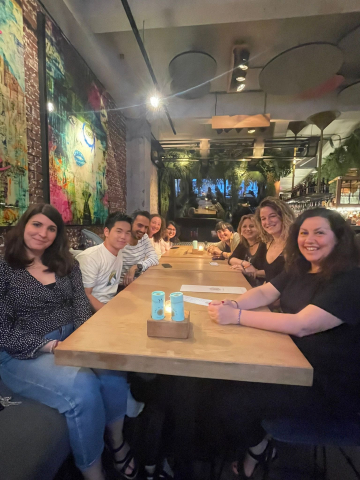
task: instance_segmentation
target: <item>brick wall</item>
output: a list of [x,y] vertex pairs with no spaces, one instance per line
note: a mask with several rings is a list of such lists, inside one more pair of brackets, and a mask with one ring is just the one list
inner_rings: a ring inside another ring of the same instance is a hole
[[25,84],[26,105],[27,127],[28,160],[29,176],[29,204],[40,203],[44,200],[43,193],[43,181],[42,170],[41,147],[40,116],[39,91],[38,58],[38,50],[36,30],[37,28],[37,19],[38,5],[36,0],[23,0],[23,7],[24,29],[24,50]]
[[[40,114],[39,93],[38,62],[37,17],[37,13],[41,9],[36,0],[23,0],[24,34],[25,91],[26,99],[27,133],[29,178],[29,198],[30,204],[39,203],[44,200],[43,191],[43,182],[41,152]],[[126,210],[126,128],[124,118],[120,111],[116,111],[116,106],[112,98],[108,96],[109,111],[108,115],[109,135],[109,142],[107,173],[108,194],[110,211]],[[80,242],[81,227],[68,226],[67,229],[70,245],[74,247],[78,246]],[[0,227],[0,254],[3,254],[3,240],[9,228]],[[85,227],[101,235],[103,230],[101,226]]]

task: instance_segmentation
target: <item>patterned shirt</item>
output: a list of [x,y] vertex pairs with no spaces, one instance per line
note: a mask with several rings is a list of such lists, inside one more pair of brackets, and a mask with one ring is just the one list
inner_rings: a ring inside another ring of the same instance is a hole
[[146,270],[151,266],[159,265],[158,256],[155,251],[147,234],[144,235],[138,242],[135,246],[130,245],[126,245],[122,251],[123,259],[123,265],[121,277],[120,284],[122,284],[123,279],[128,270],[134,265],[141,264],[142,266],[142,271]]
[[35,358],[40,354],[39,349],[47,343],[50,339],[44,339],[45,335],[69,323],[73,324],[75,329],[87,320],[92,314],[89,301],[85,294],[79,266],[77,262],[69,275],[62,277],[55,275],[56,279],[55,287],[51,289],[43,285],[25,269],[12,269],[5,261],[0,261],[0,349],[5,351],[14,358],[23,359]]

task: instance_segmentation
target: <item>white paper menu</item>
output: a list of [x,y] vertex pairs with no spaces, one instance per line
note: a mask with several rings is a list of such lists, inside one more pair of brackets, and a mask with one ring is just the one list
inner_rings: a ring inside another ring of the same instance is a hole
[[193,297],[185,295],[183,297],[184,302],[192,303],[195,304],[199,305],[208,306],[211,302],[213,300],[204,299],[196,297]]
[[217,286],[212,286],[192,285],[182,285],[180,289],[181,292],[187,292],[208,293],[231,294],[243,294],[247,291],[246,288],[242,287]]

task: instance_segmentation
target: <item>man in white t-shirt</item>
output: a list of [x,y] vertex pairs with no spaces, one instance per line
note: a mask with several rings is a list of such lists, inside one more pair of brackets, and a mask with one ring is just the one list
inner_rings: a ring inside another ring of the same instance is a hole
[[80,264],[85,292],[94,310],[97,311],[101,308],[116,295],[121,276],[123,263],[122,250],[129,242],[131,237],[131,218],[122,212],[116,212],[109,215],[105,223],[104,230],[105,241],[100,245],[89,248],[77,255],[76,259]]

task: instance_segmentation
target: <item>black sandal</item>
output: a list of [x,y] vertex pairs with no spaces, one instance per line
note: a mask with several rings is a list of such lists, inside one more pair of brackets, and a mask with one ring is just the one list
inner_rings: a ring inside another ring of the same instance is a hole
[[[116,468],[116,471],[122,475],[122,476],[128,480],[134,480],[136,477],[138,473],[138,467],[135,461],[135,459],[132,452],[130,448],[129,449],[123,460],[117,460],[113,459],[114,464],[117,465],[122,465],[120,469]],[[110,449],[113,455],[119,452],[124,448],[125,444],[125,439],[122,444],[118,448],[114,449]],[[132,469],[132,473],[128,474],[125,473],[127,469],[128,468]],[[130,463],[133,459],[134,463],[134,467],[130,467]]]
[[266,478],[269,470],[270,463],[275,459],[277,455],[276,450],[271,440],[268,440],[268,444],[264,450],[261,454],[254,454],[249,448],[246,453],[251,456],[257,462],[252,473],[250,477],[246,476],[243,467],[243,463],[241,463],[241,471],[239,468],[240,462],[234,462],[237,464],[236,468],[233,463],[233,470],[236,475],[235,467],[237,471],[237,476],[242,480],[248,480],[253,478],[259,466],[261,466],[264,470],[265,474],[264,478]]

